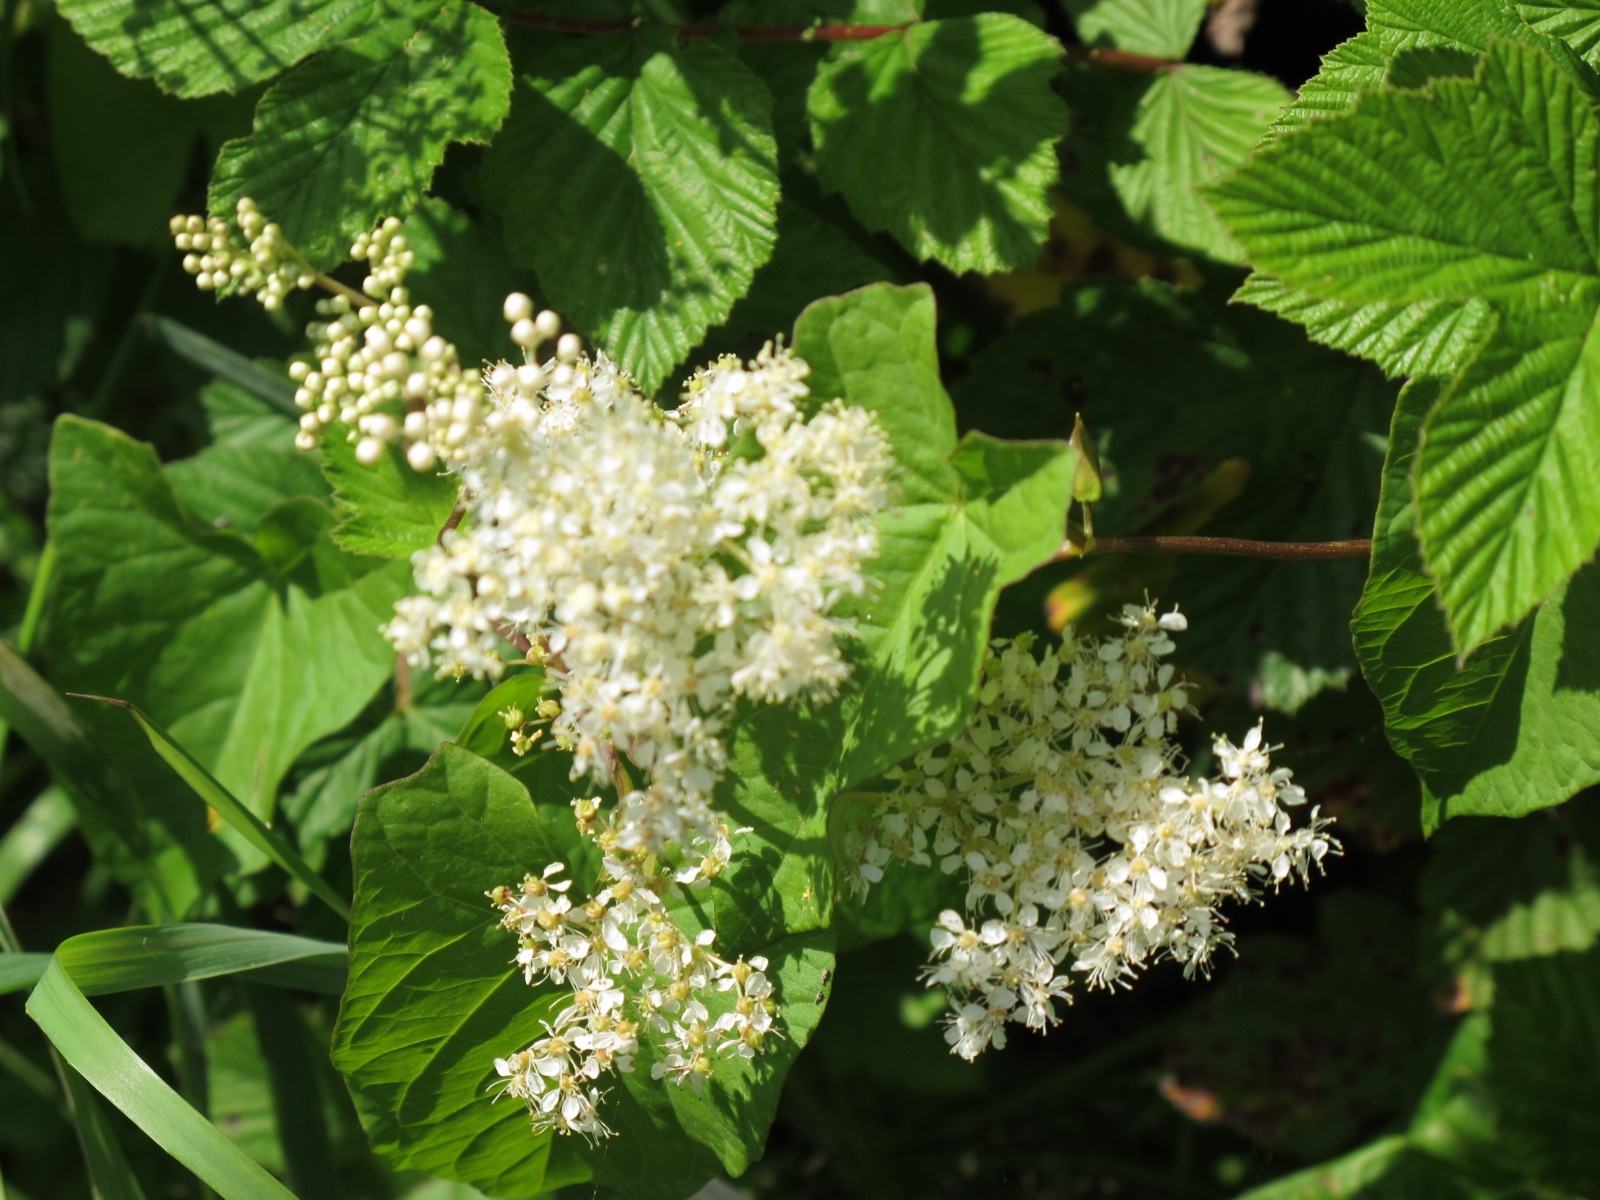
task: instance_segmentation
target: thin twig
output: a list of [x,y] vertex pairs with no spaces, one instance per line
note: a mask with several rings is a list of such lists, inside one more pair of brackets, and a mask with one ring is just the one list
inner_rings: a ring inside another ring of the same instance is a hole
[[640,20],[602,20],[556,17],[517,12],[504,12],[485,4],[480,4],[509,22],[552,32],[571,34],[603,34],[649,28],[665,32],[681,39],[702,39],[731,33],[742,40],[786,42],[818,41],[829,42],[868,40],[907,30],[908,24],[869,25],[843,24],[799,26],[728,26],[712,24],[678,24],[647,22]]
[[403,713],[408,712],[412,707],[414,696],[410,664],[405,654],[397,654],[394,674],[395,690],[395,711]]
[[1075,63],[1092,63],[1123,68],[1136,71],[1157,72],[1167,72],[1184,65],[1183,61],[1133,53],[1107,48],[1068,45],[1063,47],[1063,61]]
[[[505,11],[480,0],[474,2],[512,24],[563,34],[595,35],[651,29],[681,40],[700,39],[730,35],[740,40],[760,42],[847,42],[871,40],[906,31],[916,23],[875,25],[859,24],[821,24],[801,26],[730,26],[714,24],[680,24],[627,20],[606,20],[558,17]],[[1182,65],[1181,61],[1108,49],[1075,45],[1062,48],[1065,62],[1090,62],[1140,71],[1163,72]]]
[[1286,560],[1315,560],[1366,557],[1371,554],[1371,539],[1351,539],[1322,542],[1273,542],[1224,537],[1174,536],[1103,537],[1095,539],[1085,551],[1067,542],[1056,555],[1054,561],[1106,554],[1203,554]]
[[443,548],[445,535],[459,526],[465,514],[467,505],[467,496],[464,488],[463,489],[454,508],[439,532],[436,539],[437,544]]

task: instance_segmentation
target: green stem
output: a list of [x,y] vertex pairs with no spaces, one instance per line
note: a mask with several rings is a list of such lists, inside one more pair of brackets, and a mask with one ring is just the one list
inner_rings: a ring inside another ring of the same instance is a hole
[[358,307],[371,307],[379,304],[377,300],[345,284],[322,272],[313,272],[318,285],[329,291],[342,296]]

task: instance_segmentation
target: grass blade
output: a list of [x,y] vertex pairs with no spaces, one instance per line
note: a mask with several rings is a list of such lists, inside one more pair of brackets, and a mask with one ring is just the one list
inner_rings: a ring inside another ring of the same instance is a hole
[[95,700],[125,709],[136,720],[156,751],[209,807],[232,827],[342,917],[348,920],[349,904],[292,847],[231,793],[204,767],[166,733],[164,729],[134,704],[114,698],[78,693],[68,693],[81,698]]

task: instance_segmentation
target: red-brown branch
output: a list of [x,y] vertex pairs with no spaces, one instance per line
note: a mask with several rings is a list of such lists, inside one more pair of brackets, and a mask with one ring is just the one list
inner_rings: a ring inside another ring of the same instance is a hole
[[[876,25],[858,24],[822,24],[799,26],[730,26],[714,24],[684,24],[558,17],[502,10],[479,0],[479,5],[513,24],[562,34],[595,35],[646,29],[664,32],[680,40],[701,39],[731,34],[740,40],[762,42],[848,42],[869,40],[909,30],[913,23]],[[1180,61],[1107,49],[1074,45],[1063,48],[1063,59],[1070,62],[1091,62],[1138,71],[1163,72],[1181,65]]]
[[1315,560],[1366,557],[1371,553],[1371,539],[1352,539],[1322,542],[1273,542],[1224,537],[1180,536],[1156,536],[1108,537],[1095,538],[1086,552],[1065,545],[1056,556],[1057,560],[1109,554],[1206,554],[1286,560]]

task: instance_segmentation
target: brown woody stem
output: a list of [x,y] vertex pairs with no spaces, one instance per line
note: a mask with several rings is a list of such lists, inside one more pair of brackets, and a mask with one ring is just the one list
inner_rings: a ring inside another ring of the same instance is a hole
[[1323,542],[1273,542],[1224,537],[1174,536],[1099,537],[1085,549],[1081,550],[1068,544],[1054,557],[1059,560],[1106,554],[1207,554],[1285,560],[1315,560],[1365,557],[1371,554],[1371,539],[1352,539]]
[[[648,29],[660,31],[679,39],[699,39],[728,35],[747,41],[770,42],[846,42],[870,40],[908,30],[914,23],[874,25],[860,24],[822,24],[799,26],[729,26],[713,24],[684,24],[557,17],[518,12],[506,12],[479,0],[479,5],[512,24],[564,34],[593,35]],[[1090,62],[1140,71],[1163,72],[1181,65],[1181,61],[1108,49],[1075,45],[1063,47],[1063,59],[1070,62]]]

